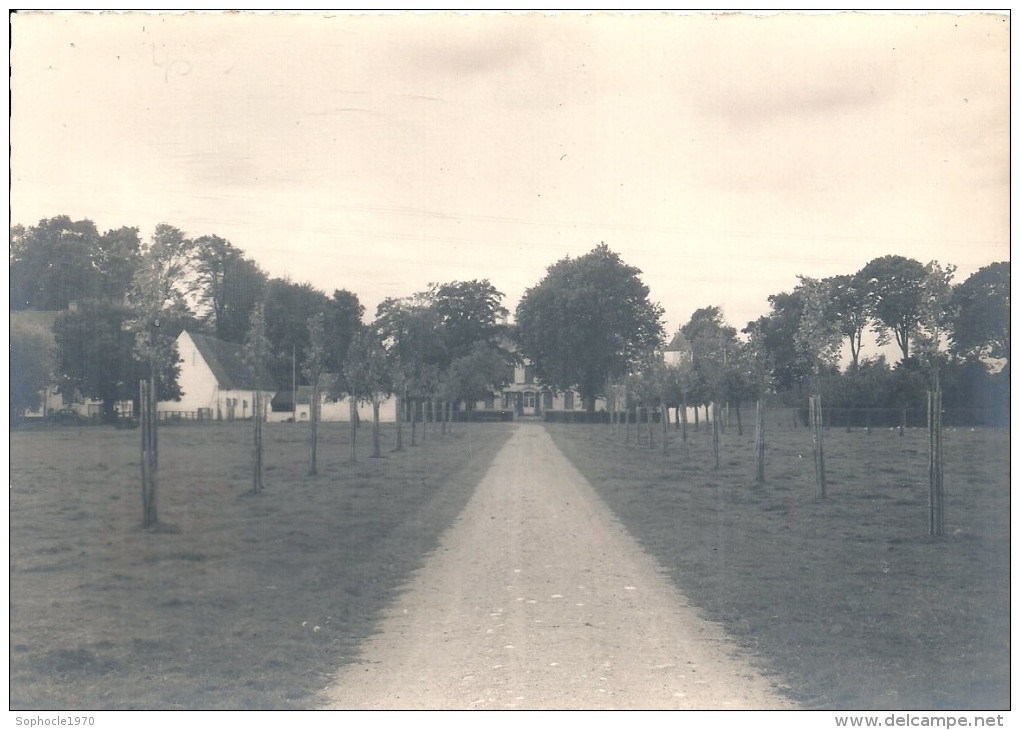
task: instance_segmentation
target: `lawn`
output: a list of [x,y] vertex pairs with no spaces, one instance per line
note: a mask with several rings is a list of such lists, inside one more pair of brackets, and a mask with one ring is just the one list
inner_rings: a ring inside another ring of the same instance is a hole
[[810,431],[786,423],[768,432],[766,484],[753,487],[753,434],[746,426],[742,437],[731,427],[722,437],[721,467],[716,471],[708,428],[690,432],[689,453],[684,452],[679,432],[670,431],[670,451],[664,457],[657,425],[655,450],[648,447],[647,433],[611,436],[608,426],[547,425],[559,447],[587,477],[621,521],[660,562],[676,584],[707,617],[723,623],[735,640],[755,653],[763,670],[773,674],[791,697],[810,709],[1009,709],[1010,439],[1008,431],[958,429],[945,432],[946,538],[928,538],[927,434],[922,430],[825,430],[828,498],[816,500]]
[[384,610],[461,510],[511,428],[500,424],[458,424],[450,435],[432,428],[425,439],[394,454],[392,424],[384,430],[384,459],[370,459],[370,427],[360,429],[357,463],[348,462],[347,426],[323,424],[320,435],[318,477],[307,477],[306,424],[272,424],[266,427],[265,491],[250,495],[250,423],[166,426],[160,430],[159,530],[142,530],[139,467],[139,432],[92,426],[10,433],[10,709],[298,709],[314,706],[315,697],[342,663],[355,659],[359,642],[374,632]]

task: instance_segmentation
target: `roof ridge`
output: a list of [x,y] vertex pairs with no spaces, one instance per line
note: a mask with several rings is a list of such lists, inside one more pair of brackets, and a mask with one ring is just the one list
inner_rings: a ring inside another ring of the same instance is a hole
[[276,385],[267,376],[258,381],[252,374],[244,361],[243,345],[225,341],[204,333],[184,330],[190,337],[212,371],[221,388],[239,390],[254,390],[257,386],[265,390],[276,390]]

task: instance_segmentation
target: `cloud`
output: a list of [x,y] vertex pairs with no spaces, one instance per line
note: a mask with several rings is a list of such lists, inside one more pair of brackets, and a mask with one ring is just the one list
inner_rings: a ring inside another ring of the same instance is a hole
[[407,63],[421,72],[434,72],[462,77],[467,76],[482,76],[505,70],[517,64],[528,51],[531,45],[528,38],[517,23],[511,21],[493,23],[490,19],[448,18],[441,24],[423,18],[413,30],[403,56]]

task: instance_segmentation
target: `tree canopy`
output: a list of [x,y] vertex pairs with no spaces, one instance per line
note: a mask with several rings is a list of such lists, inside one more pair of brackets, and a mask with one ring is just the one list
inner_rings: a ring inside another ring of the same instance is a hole
[[[77,390],[82,396],[99,400],[102,404],[102,416],[105,421],[115,418],[114,404],[119,400],[139,401],[138,382],[148,375],[149,363],[140,361],[132,356],[136,340],[126,326],[135,314],[131,308],[121,303],[97,300],[83,302],[76,309],[67,311],[58,316],[54,325],[59,369],[64,379],[64,386]],[[175,343],[168,348],[169,357],[157,363],[157,398],[161,400],[176,400],[182,395],[177,379],[180,371]]]
[[565,258],[549,267],[545,278],[526,291],[516,311],[521,353],[533,362],[536,375],[553,388],[564,390],[577,388],[588,411],[593,410],[596,397],[601,394],[609,378],[621,378],[651,352],[661,349],[663,336],[663,308],[649,300],[649,289],[640,279],[640,270],[625,263],[603,243],[579,258]]
[[36,225],[28,228],[18,225],[11,229],[10,256],[10,307],[14,310],[28,309],[57,311],[66,309],[70,303],[95,298],[119,299],[125,295],[138,261],[140,242],[137,228],[123,227],[100,234],[92,220],[74,221],[67,215],[42,220]]
[[247,332],[250,315],[255,304],[263,300],[268,282],[268,277],[255,262],[248,259],[228,241],[216,235],[208,235],[195,239],[195,254],[194,265],[197,287],[197,301],[201,310],[199,318],[215,337],[228,342],[242,343]]
[[[309,284],[273,279],[228,240],[213,234],[193,238],[168,223],[157,224],[154,235],[143,245],[136,227],[124,226],[101,232],[92,221],[61,215],[10,229],[10,309],[66,310],[59,322],[58,377],[65,387],[112,405],[112,399],[135,395],[133,382],[150,363],[157,366],[161,400],[175,392],[173,340],[182,328],[197,329],[230,342],[243,343],[256,305],[263,304],[270,373],[279,384],[290,384],[295,363],[300,380],[307,380],[311,317],[324,326],[315,371],[335,373],[342,385],[352,341],[363,326],[364,308],[353,291],[339,288],[330,296]],[[817,363],[828,380],[840,371],[833,359],[839,334],[839,350],[849,344],[850,372],[869,371],[838,386],[858,400],[863,383],[932,363],[952,374],[971,361],[967,377],[950,378],[946,383],[978,383],[976,372],[983,366],[992,380],[1004,374],[1008,388],[1010,341],[1010,262],[991,263],[954,287],[952,266],[925,265],[904,256],[888,255],[869,260],[859,271],[816,280],[803,275],[797,288],[768,296],[769,311],[746,326],[740,339],[714,306],[701,308],[683,328],[689,356],[681,383],[669,386],[668,401],[685,394],[694,404],[723,399],[733,402],[767,390],[796,396]],[[651,300],[639,272],[602,243],[584,256],[556,261],[518,303],[515,324],[507,325],[503,294],[487,278],[433,283],[424,290],[380,303],[372,327],[385,348],[394,388],[410,397],[476,400],[500,383],[511,364],[526,356],[540,381],[555,390],[577,389],[589,409],[610,381],[620,382],[628,373],[648,370],[649,357],[662,350],[662,308]],[[895,371],[861,357],[863,334],[870,327],[883,345],[894,341],[902,354]],[[125,327],[133,336],[135,362],[125,348]],[[32,350],[32,338],[19,331],[22,351]],[[1004,373],[997,374],[989,360],[1005,360]],[[804,347],[810,339],[821,347]]]
[[870,313],[874,321],[874,329],[882,345],[889,341],[890,331],[905,360],[909,358],[911,341],[917,332],[923,304],[923,293],[926,274],[925,268],[919,261],[896,255],[890,255],[873,259],[859,273],[867,288]]
[[1010,262],[997,262],[981,268],[954,289],[951,306],[953,318],[951,340],[952,350],[959,355],[1005,359],[1008,363],[1010,356]]
[[470,354],[478,342],[496,343],[505,332],[502,321],[509,313],[502,304],[503,295],[487,279],[466,281],[456,281],[444,284],[433,284],[426,295],[438,318],[442,330],[446,353],[450,361]]
[[42,327],[12,319],[9,332],[10,404],[12,422],[26,410],[39,408],[43,391],[50,386],[54,367],[52,336]]

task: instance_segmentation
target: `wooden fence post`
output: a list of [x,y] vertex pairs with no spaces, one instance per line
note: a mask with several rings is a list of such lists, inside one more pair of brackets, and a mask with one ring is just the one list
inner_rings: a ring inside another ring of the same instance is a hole
[[[712,407],[711,423],[712,429],[712,440],[715,468],[717,471],[720,467],[720,408],[718,403],[713,400]],[[707,411],[708,407],[706,404],[706,420],[708,417]]]
[[814,462],[816,477],[816,497],[823,500],[826,496],[826,484],[824,460],[822,412],[821,399],[819,395],[809,397],[809,413],[812,432]]
[[158,523],[158,481],[157,477],[158,465],[156,450],[156,425],[157,415],[154,383],[150,380],[140,380],[140,390],[141,452],[143,527],[152,527]]
[[663,455],[668,455],[669,423],[669,408],[666,404],[665,398],[662,399],[661,418]]
[[755,484],[763,484],[765,480],[765,425],[764,406],[763,402],[760,398],[756,403],[754,447],[756,462]]
[[252,494],[257,494],[261,492],[263,487],[263,457],[262,434],[262,404],[261,391],[256,389],[253,394],[253,446]]
[[687,395],[685,391],[682,400],[681,423],[682,435],[682,439],[684,447],[684,451],[685,455],[689,455],[688,435],[688,408]]
[[930,536],[936,537],[944,536],[944,502],[943,479],[942,438],[942,391],[938,390],[928,392],[929,467],[929,505],[930,509],[929,522]]

